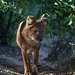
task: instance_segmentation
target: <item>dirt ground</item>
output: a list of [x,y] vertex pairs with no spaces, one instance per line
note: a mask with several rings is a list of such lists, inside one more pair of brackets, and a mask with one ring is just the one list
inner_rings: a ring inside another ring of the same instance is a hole
[[[20,48],[16,47],[4,46],[0,46],[0,75],[23,75],[24,72],[23,67],[23,62]],[[59,70],[56,69],[57,64],[51,63],[51,61],[48,61],[43,58],[44,59],[40,59],[39,62],[40,66],[38,66],[38,71],[39,71],[38,75],[75,75],[75,74],[74,70],[72,73],[72,71],[65,73],[59,73]],[[46,48],[42,47],[45,48],[42,50],[46,49],[45,50],[48,48],[44,47]]]
[[[16,47],[12,47],[8,46],[9,47],[5,46],[0,46],[0,75],[23,75],[23,69],[22,72],[16,71],[18,70],[13,68],[16,67],[14,64],[14,62],[17,62],[18,63],[20,61],[24,61],[22,59],[21,52],[20,48]],[[49,66],[49,62],[42,60],[39,61],[40,65],[39,67],[38,65],[39,74],[37,75],[55,75],[53,73],[54,69]],[[13,62],[11,61],[6,59],[11,59],[12,60],[14,57],[14,61]],[[14,66],[14,67],[11,66],[13,65],[9,64],[12,62]],[[2,57],[5,56],[2,60],[1,56]],[[18,62],[16,61],[17,59],[18,61]],[[5,59],[5,57],[6,57],[6,58]]]

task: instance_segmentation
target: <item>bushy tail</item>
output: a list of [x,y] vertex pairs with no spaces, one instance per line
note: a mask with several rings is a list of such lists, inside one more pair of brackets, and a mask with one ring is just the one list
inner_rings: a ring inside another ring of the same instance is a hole
[[19,26],[18,30],[17,31],[16,41],[19,47],[22,48],[22,40],[23,42],[22,34],[21,33],[23,29],[26,24],[26,21],[22,21]]

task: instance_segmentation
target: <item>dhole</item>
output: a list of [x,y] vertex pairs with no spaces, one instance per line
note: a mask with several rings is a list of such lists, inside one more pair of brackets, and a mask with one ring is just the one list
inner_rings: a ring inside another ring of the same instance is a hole
[[[42,41],[45,33],[45,26],[47,22],[47,20],[48,19],[44,18],[37,20],[35,20],[34,16],[28,16],[26,20],[26,21],[21,22],[17,31],[17,36],[16,40],[19,47],[21,48],[23,60],[24,63],[25,73],[24,75],[36,75],[37,73],[37,67],[39,55],[39,51],[41,44]],[[32,66],[31,68],[29,55],[30,51],[32,53],[33,61]]]

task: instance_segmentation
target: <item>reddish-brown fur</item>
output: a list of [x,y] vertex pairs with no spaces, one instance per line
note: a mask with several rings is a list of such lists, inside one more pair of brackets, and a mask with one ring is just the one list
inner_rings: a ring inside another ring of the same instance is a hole
[[[25,71],[25,75],[36,75],[37,71],[37,66],[39,55],[39,51],[41,43],[42,40],[45,33],[45,22],[48,20],[45,18],[43,18],[36,21],[34,17],[32,16],[28,16],[26,20],[26,21],[21,22],[17,32],[17,39],[16,40],[19,47],[21,48],[22,54],[24,65]],[[30,63],[29,54],[31,51],[32,53],[33,58],[32,69]]]

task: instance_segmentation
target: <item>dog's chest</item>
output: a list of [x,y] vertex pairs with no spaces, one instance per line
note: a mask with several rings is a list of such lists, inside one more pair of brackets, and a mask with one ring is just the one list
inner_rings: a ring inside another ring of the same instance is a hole
[[22,44],[22,48],[25,49],[28,54],[30,53],[35,54],[33,53],[36,49],[37,51],[40,46],[40,43],[36,43],[36,42],[31,40],[31,39],[28,38],[27,40],[28,41]]
[[41,42],[36,42],[32,40],[29,38],[25,39],[27,40],[29,46],[30,44],[31,47],[35,47],[35,48],[39,47],[40,43]]
[[31,48],[29,48],[26,50],[28,54],[34,51],[33,50],[32,48]]

